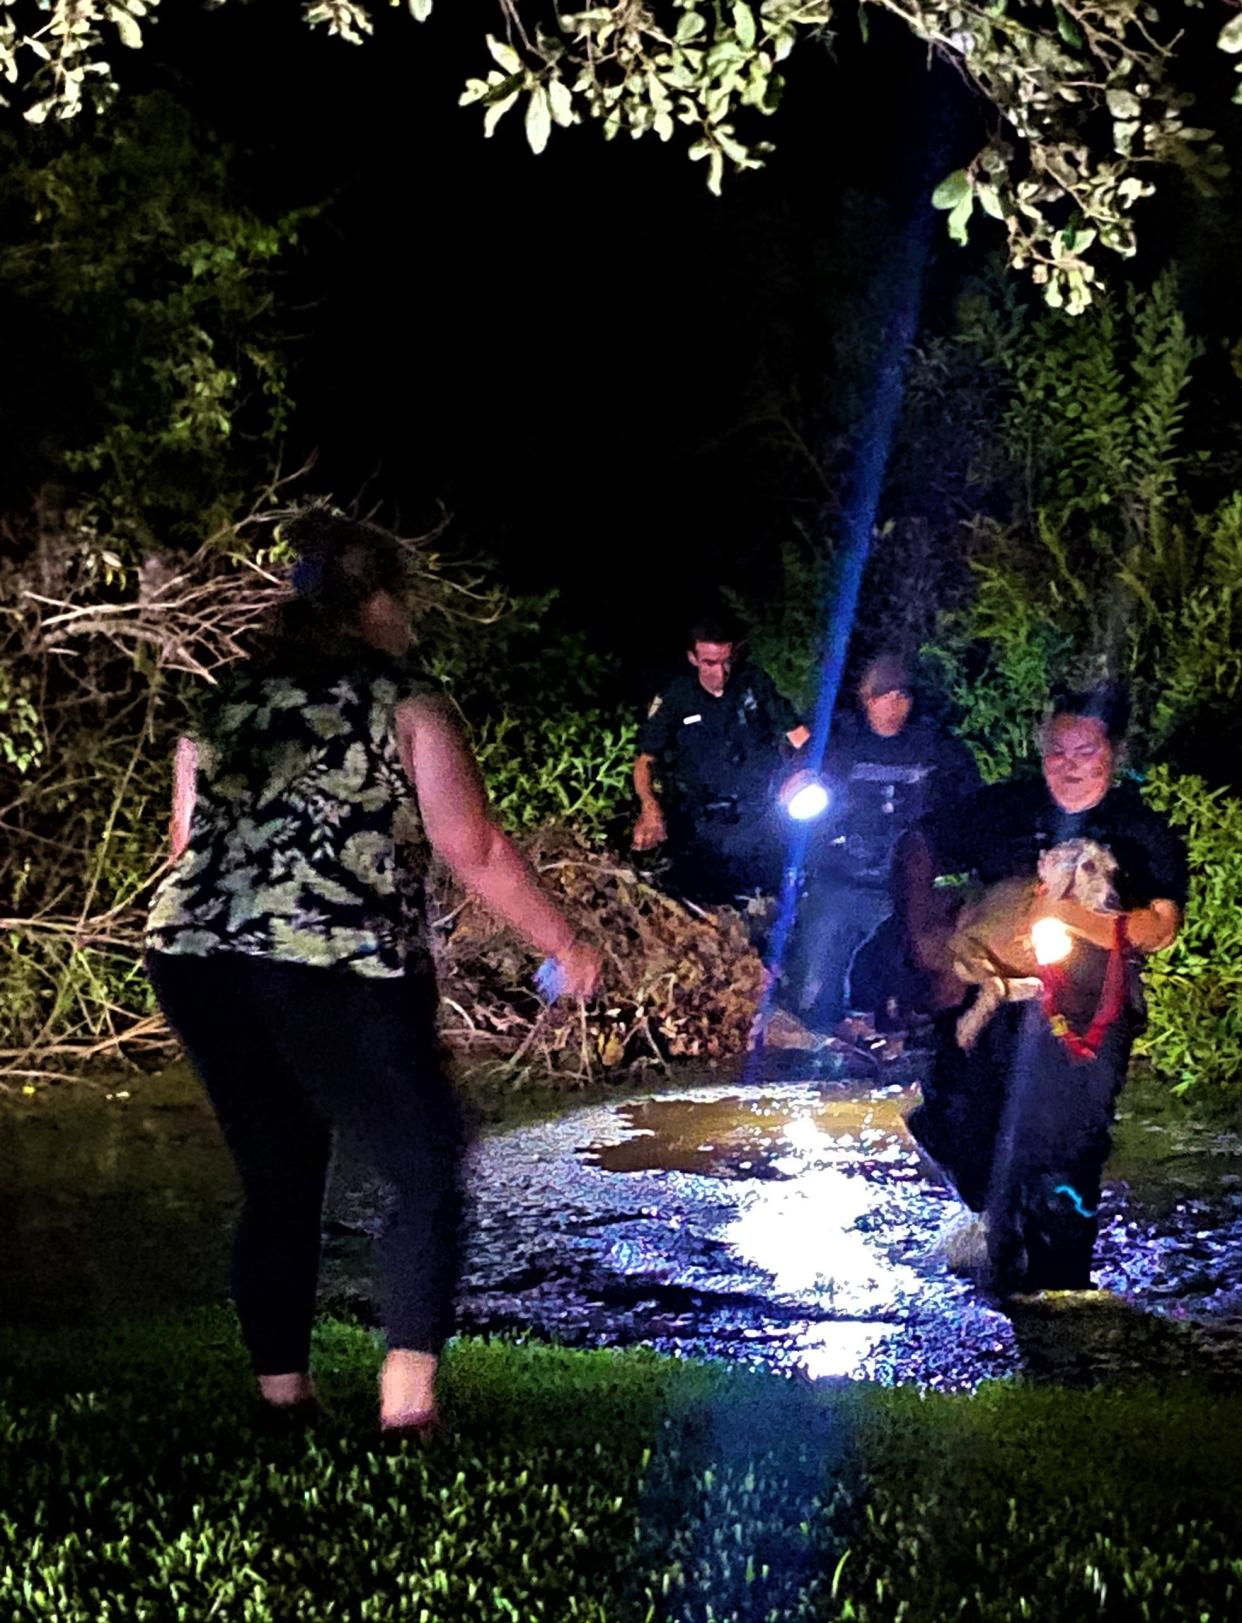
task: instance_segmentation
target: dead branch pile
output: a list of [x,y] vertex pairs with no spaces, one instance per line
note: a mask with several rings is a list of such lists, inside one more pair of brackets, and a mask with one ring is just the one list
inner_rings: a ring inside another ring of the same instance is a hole
[[[170,554],[124,563],[68,515],[46,506],[21,529],[0,522],[0,1088],[73,1074],[87,1060],[155,1060],[175,1048],[152,1003],[141,964],[141,936],[148,895],[162,868],[172,741],[189,713],[195,689],[237,658],[267,610],[288,592],[265,554],[249,560],[241,530],[216,537],[189,556]],[[578,924],[606,951],[605,996],[592,1006],[544,1006],[532,990],[532,956],[477,903],[466,901],[439,877],[433,900],[445,1036],[464,1055],[583,1078],[598,1071],[685,1055],[709,1059],[743,1051],[763,973],[736,915],[698,915],[646,884],[620,860],[591,850],[563,829],[538,831],[525,841],[532,859]],[[447,570],[426,539],[410,543],[421,607],[430,618],[477,627],[498,611],[485,582]]]
[[463,899],[442,874],[435,883],[436,950],[444,1037],[456,1049],[585,1078],[601,1071],[681,1057],[718,1058],[743,1053],[762,990],[764,970],[740,917],[726,909],[709,915],[689,908],[653,887],[615,856],[590,850],[562,827],[538,831],[524,844],[545,883],[558,895],[571,919],[602,948],[606,958],[603,994],[590,1006],[562,1003],[546,1008],[532,988],[531,954],[477,900]]

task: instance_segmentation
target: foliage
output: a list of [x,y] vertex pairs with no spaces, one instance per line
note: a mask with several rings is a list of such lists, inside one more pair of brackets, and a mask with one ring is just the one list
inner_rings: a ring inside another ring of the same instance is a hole
[[1195,511],[1197,467],[1183,436],[1199,345],[1186,331],[1173,278],[1165,276],[1145,295],[1101,299],[1088,318],[1072,323],[1057,313],[1024,319],[1015,310],[1001,327],[982,293],[965,302],[958,341],[1004,377],[1007,403],[997,416],[982,475],[991,490],[994,510],[970,523],[974,592],[969,602],[944,616],[929,654],[937,661],[988,774],[1001,777],[1031,758],[1031,730],[1054,682],[1108,675],[1127,679],[1135,701],[1133,747],[1142,760],[1189,727],[1227,718],[1242,691],[1242,610],[1236,588],[1242,573],[1242,504],[1232,492],[1205,513]]
[[600,847],[626,815],[633,797],[631,778],[635,753],[636,724],[601,710],[553,710],[536,718],[506,711],[487,718],[474,732],[472,740],[496,813],[505,827],[518,832],[554,822],[566,823],[591,845]]
[[1223,787],[1212,791],[1201,779],[1154,768],[1143,787],[1146,801],[1168,816],[1187,841],[1191,862],[1192,883],[1184,927],[1172,949],[1152,959],[1145,976],[1149,994],[1149,1024],[1138,1046],[1180,1094],[1192,1088],[1223,1100],[1237,1085],[1239,1060],[1242,1055],[1242,914],[1237,901],[1242,892],[1242,801]]
[[643,880],[629,863],[585,845],[573,825],[549,821],[520,842],[543,882],[573,922],[599,942],[604,954],[604,995],[588,1006],[541,1007],[530,991],[530,954],[478,899],[465,896],[442,874],[435,888],[437,969],[446,1035],[467,1052],[500,1058],[507,1068],[536,1062],[574,1084],[621,1067],[691,1057],[710,1062],[744,1053],[763,987],[763,968],[740,917],[724,907],[712,915],[683,905]]
[[244,1357],[226,1313],[212,1309],[181,1323],[2,1338],[0,1413],[11,1490],[0,1518],[0,1600],[7,1615],[81,1623],[108,1616],[269,1620],[416,1617],[559,1623],[808,1623],[831,1615],[866,1623],[932,1623],[957,1614],[992,1623],[1023,1617],[1226,1617],[1236,1612],[1240,1570],[1232,1534],[1241,1451],[1238,1396],[1185,1386],[1064,1392],[995,1384],[970,1397],[825,1383],[818,1387],[740,1368],[664,1358],[645,1349],[592,1352],[464,1339],[449,1347],[442,1373],[448,1437],[427,1447],[380,1451],[372,1432],[377,1341],[359,1328],[326,1324],[314,1349],[331,1416],[316,1429],[260,1429]]
[[[1150,1024],[1141,1047],[1177,1087],[1219,1091],[1235,1080],[1242,1057],[1237,908],[1242,802],[1227,748],[1205,749],[1203,740],[1225,741],[1242,699],[1242,495],[1212,493],[1183,433],[1201,347],[1186,331],[1173,280],[1165,277],[1146,295],[1104,299],[1076,323],[1054,313],[1026,319],[1015,305],[975,292],[966,302],[957,341],[1006,383],[990,441],[977,444],[977,476],[994,509],[969,524],[974,594],[946,612],[927,650],[986,777],[996,780],[1035,767],[1035,729],[1055,682],[1109,675],[1126,679],[1135,700],[1130,750],[1140,766],[1160,755],[1168,764],[1150,770],[1144,794],[1180,827],[1188,842],[1193,884],[1184,935],[1149,966]],[[1213,755],[1211,782],[1186,769]],[[1201,491],[1210,491],[1208,511],[1195,510]]]
[[[1206,187],[1222,172],[1220,152],[1209,132],[1188,121],[1192,98],[1175,77],[1208,27],[1224,53],[1242,52],[1242,18],[1217,3],[1205,21],[1195,0],[1170,7],[1144,0],[1120,7],[1111,0],[1033,0],[1022,6],[965,0],[865,0],[863,27],[869,9],[897,18],[929,49],[948,59],[997,114],[998,132],[966,167],[943,179],[932,200],[947,213],[950,235],[963,242],[974,209],[1004,224],[1011,263],[1029,268],[1052,305],[1077,313],[1090,302],[1094,248],[1134,253],[1134,206],[1153,190],[1152,168],[1174,164]],[[796,46],[827,40],[837,12],[832,0],[607,0],[580,10],[552,11],[521,0],[497,0],[506,38],[486,36],[491,68],[469,81],[461,100],[482,105],[488,136],[511,108],[522,107],[527,142],[542,153],[555,126],[597,122],[607,137],[653,135],[668,143],[680,126],[690,134],[689,156],[705,163],[710,188],[719,192],[726,168],[754,169],[770,147],[751,133],[752,118],[773,113],[781,96],[784,64]],[[75,116],[86,100],[105,101],[118,89],[110,60],[113,33],[124,47],[139,47],[156,0],[9,0],[0,10],[0,75],[34,95],[24,114],[34,122]],[[350,43],[360,44],[373,30],[370,0],[304,0],[305,19]],[[408,11],[420,22],[430,17],[434,0],[407,0]]]
[[0,306],[6,313],[9,388],[24,406],[11,422],[9,452],[25,488],[69,480],[78,507],[120,568],[132,548],[197,540],[229,519],[272,463],[288,407],[284,359],[274,310],[278,264],[295,243],[298,217],[264,219],[237,202],[232,159],[166,94],[140,97],[111,120],[86,127],[0,135],[0,212],[6,243],[0,250]]
[[[287,405],[284,358],[273,312],[280,260],[295,240],[296,220],[264,218],[237,204],[232,156],[166,94],[138,98],[110,121],[2,134],[0,305],[6,328],[8,488],[0,493],[5,550],[0,565],[0,876],[0,1062],[7,1072],[44,1069],[125,1043],[132,1052],[166,1039],[138,962],[136,922],[163,856],[169,750],[194,701],[189,674],[210,679],[285,590],[257,534],[234,522],[275,462]],[[255,498],[260,508],[275,505],[278,482]]]

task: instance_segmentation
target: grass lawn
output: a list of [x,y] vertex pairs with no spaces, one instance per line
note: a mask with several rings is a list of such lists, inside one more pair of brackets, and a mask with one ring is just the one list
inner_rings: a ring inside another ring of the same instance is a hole
[[374,1438],[375,1338],[352,1325],[326,1325],[315,1353],[330,1416],[310,1431],[271,1431],[258,1421],[231,1316],[210,1309],[180,1321],[55,1334],[0,1334],[0,1622],[400,1619],[479,1623],[852,1619],[1228,1619],[1242,1615],[1238,1490],[1242,1480],[1242,1396],[1182,1388],[1065,1392],[996,1386],[967,1399],[844,1384],[820,1390],[739,1369],[671,1361],[645,1351],[578,1353],[543,1346],[465,1341],[450,1349],[444,1382],[447,1432],[433,1443],[384,1453]]

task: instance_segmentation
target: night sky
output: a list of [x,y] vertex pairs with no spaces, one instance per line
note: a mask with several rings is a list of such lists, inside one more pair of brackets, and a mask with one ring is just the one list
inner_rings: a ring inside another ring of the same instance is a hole
[[[236,172],[247,199],[265,214],[321,203],[286,271],[282,292],[297,409],[285,464],[318,449],[311,489],[365,505],[408,534],[430,527],[443,504],[454,516],[449,543],[493,558],[518,590],[560,589],[562,623],[585,630],[625,665],[645,668],[675,651],[683,618],[723,583],[760,591],[773,580],[776,548],[800,526],[815,532],[849,474],[849,432],[865,382],[841,361],[880,320],[884,266],[911,212],[937,178],[972,155],[986,134],[983,111],[950,68],[934,67],[901,25],[875,17],[867,45],[845,15],[834,47],[796,50],[783,107],[755,130],[777,145],[764,171],[726,178],[723,200],[712,198],[681,140],[606,143],[593,125],[556,132],[542,157],[528,152],[517,108],[485,142],[479,109],[456,106],[467,76],[487,71],[484,39],[497,10],[443,3],[427,26],[377,5],[375,38],[357,48],[305,27],[297,7],[170,8],[122,65],[125,93],[166,86],[240,154]],[[1180,194],[1173,180],[1142,224],[1149,272],[1171,248],[1193,265],[1191,301],[1232,304],[1230,260],[1179,227]],[[927,320],[941,320],[964,276],[1000,246],[1001,229],[985,223],[965,251],[951,246],[937,220],[928,279]]]
[[[719,583],[754,579],[793,520],[788,458],[770,417],[791,414],[817,456],[841,429],[830,373],[843,322],[867,320],[866,265],[909,203],[929,102],[943,97],[947,74],[931,92],[923,56],[902,29],[881,27],[863,49],[849,20],[834,50],[801,50],[781,112],[759,132],[778,144],[766,170],[730,179],[718,201],[676,143],[606,141],[590,125],[556,133],[541,158],[528,152],[518,116],[485,142],[478,110],[455,105],[467,75],[486,69],[487,8],[445,7],[426,28],[378,7],[376,38],[359,49],[307,30],[293,11],[277,22],[250,6],[162,19],[147,81],[169,85],[247,158],[241,175],[264,208],[332,200],[306,237],[287,289],[295,332],[296,450],[319,447],[314,484],[345,501],[362,492],[408,532],[427,525],[441,500],[454,514],[457,543],[495,556],[518,588],[560,587],[568,617],[619,651],[640,634],[647,652],[674,638],[682,614]],[[954,81],[949,93],[964,157],[979,130]],[[845,198],[864,246],[855,263],[837,251]]]

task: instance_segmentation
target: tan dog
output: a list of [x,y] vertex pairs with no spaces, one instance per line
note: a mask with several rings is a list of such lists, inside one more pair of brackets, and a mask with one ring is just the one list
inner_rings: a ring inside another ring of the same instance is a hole
[[984,1026],[1003,1002],[1036,998],[1043,990],[1030,932],[1033,921],[1040,916],[1041,904],[1069,899],[1097,913],[1118,913],[1120,905],[1113,882],[1118,866],[1110,851],[1093,841],[1079,838],[1060,844],[1040,856],[1037,880],[1012,879],[993,884],[962,908],[947,946],[960,1000],[961,986],[980,985],[980,994],[957,1023],[957,1041],[964,1050],[972,1048]]

